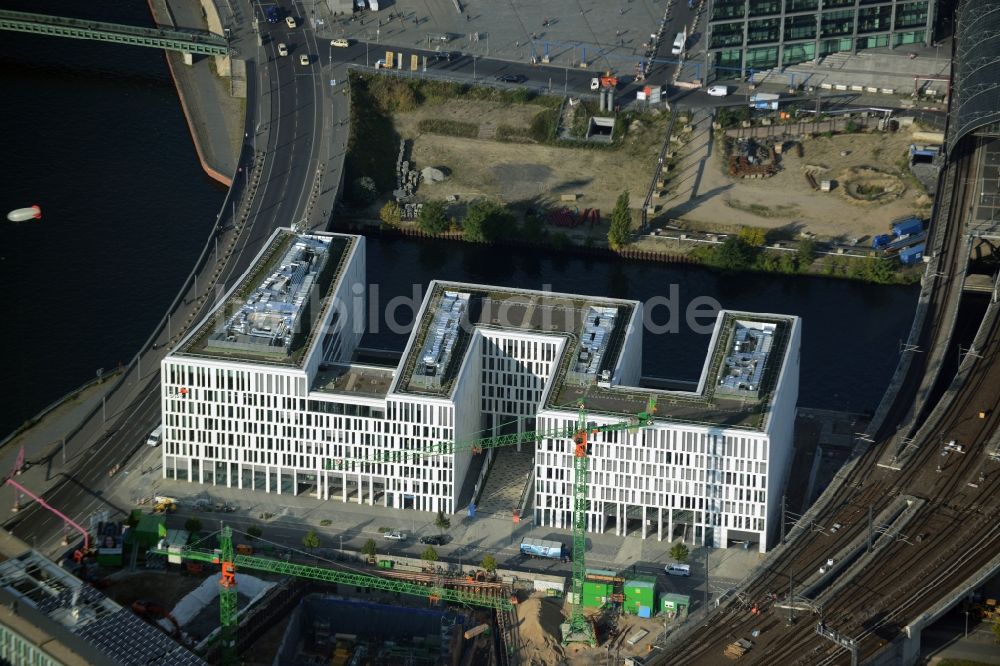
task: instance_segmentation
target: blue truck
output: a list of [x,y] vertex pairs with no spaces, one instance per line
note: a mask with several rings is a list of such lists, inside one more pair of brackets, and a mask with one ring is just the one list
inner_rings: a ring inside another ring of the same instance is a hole
[[874,237],[872,243],[872,248],[877,250],[885,247],[892,243],[894,238],[891,234],[881,234]]
[[520,553],[523,555],[548,559],[555,559],[564,560],[568,559],[566,548],[562,543],[554,541],[530,538],[525,538],[520,545]]
[[899,256],[900,262],[904,265],[912,265],[921,261],[924,255],[925,249],[925,243],[921,242],[921,243],[903,249],[899,251]]
[[900,238],[918,233],[923,231],[923,224],[922,220],[916,217],[910,217],[894,222],[891,226],[892,233],[895,237]]

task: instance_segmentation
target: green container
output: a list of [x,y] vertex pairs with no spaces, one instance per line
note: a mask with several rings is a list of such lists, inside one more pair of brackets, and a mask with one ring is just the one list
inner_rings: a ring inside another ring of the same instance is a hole
[[605,583],[591,582],[585,581],[583,586],[582,603],[584,607],[601,607],[606,603],[611,593],[612,586]]
[[649,577],[638,577],[624,582],[624,609],[626,613],[633,614],[639,614],[639,607],[655,608],[656,586],[655,578]]
[[394,561],[390,560],[380,560],[378,563],[378,567],[382,569],[393,569],[394,565]]

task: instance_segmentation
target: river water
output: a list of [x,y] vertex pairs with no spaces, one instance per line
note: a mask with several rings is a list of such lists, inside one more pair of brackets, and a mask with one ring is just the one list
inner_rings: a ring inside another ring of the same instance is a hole
[[[0,164],[0,212],[37,203],[45,213],[41,222],[0,223],[0,283],[3,289],[3,316],[0,328],[0,374],[3,382],[0,437],[57,397],[133,356],[161,317],[198,255],[223,200],[224,190],[202,173],[162,54],[153,50],[6,33],[0,41],[0,114],[4,151]],[[555,254],[542,250],[508,250],[450,242],[376,237],[368,238],[368,279],[385,305],[395,296],[408,296],[434,278],[637,299],[677,295],[674,309],[659,305],[653,318],[662,325],[673,315],[678,331],[644,336],[644,375],[696,380],[704,359],[709,335],[693,331],[685,322],[685,310],[695,297],[710,297],[726,308],[800,315],[803,319],[800,405],[859,411],[874,409],[897,361],[899,343],[909,331],[918,288],[877,286],[820,278],[756,275],[725,276],[697,267],[642,264]],[[146,3],[47,3],[4,3],[13,9],[151,25]],[[367,346],[401,349],[406,339],[380,318],[378,329],[363,340]],[[396,312],[399,323],[409,320],[405,306]]]

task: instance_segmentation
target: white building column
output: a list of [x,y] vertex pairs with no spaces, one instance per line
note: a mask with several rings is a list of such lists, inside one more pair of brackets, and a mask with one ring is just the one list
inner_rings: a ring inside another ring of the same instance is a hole
[[673,538],[673,533],[674,533],[673,529],[672,516],[673,511],[671,507],[667,509],[668,515],[668,541],[672,542]]
[[276,492],[279,496],[282,491],[282,476],[283,470],[281,466],[276,466]]
[[340,473],[341,487],[341,501],[345,503],[347,502],[347,487],[346,485],[347,475],[346,471]]
[[270,480],[270,465],[264,465],[265,483],[265,493],[271,493]]
[[243,489],[242,463],[238,458],[236,463],[237,473],[237,479],[238,489]]
[[642,538],[644,541],[647,537],[647,508],[644,504],[642,507],[642,525],[641,530],[642,534]]
[[662,507],[657,507],[657,541],[660,542],[662,541],[662,527],[663,511]]
[[357,479],[357,488],[358,496],[357,503],[361,506],[364,502],[364,486],[362,474],[358,472]]

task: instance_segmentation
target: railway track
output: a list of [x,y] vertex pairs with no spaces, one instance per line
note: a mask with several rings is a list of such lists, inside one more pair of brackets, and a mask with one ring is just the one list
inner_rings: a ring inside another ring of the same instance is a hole
[[[828,626],[856,640],[861,657],[870,656],[897,637],[904,626],[1000,552],[1000,527],[989,521],[1000,509],[1000,471],[992,471],[976,489],[967,484],[981,478],[985,444],[1000,425],[1000,362],[1000,317],[989,311],[980,334],[987,342],[978,358],[969,359],[936,408],[928,400],[951,332],[954,289],[965,265],[964,223],[974,190],[977,147],[970,139],[961,146],[960,159],[953,163],[948,190],[952,196],[946,207],[944,238],[938,272],[917,346],[929,352],[912,358],[905,382],[873,435],[875,443],[863,453],[838,486],[830,488],[824,509],[815,517],[817,528],[804,530],[742,589],[742,602],[730,602],[704,620],[699,631],[685,632],[667,645],[660,663],[681,664],[730,663],[722,654],[726,643],[759,632],[755,647],[741,661],[748,664],[835,664],[851,662],[847,651],[815,633],[820,618]],[[770,600],[787,593],[791,581],[801,581],[814,574],[833,552],[866,535],[868,511],[877,514],[902,494],[927,500],[907,523],[907,534],[883,539],[864,568],[850,567],[834,579],[847,580],[837,594],[824,599],[822,589],[816,596],[817,613],[788,624],[787,611],[776,609]],[[906,463],[899,472],[876,467],[877,462],[896,437],[896,426],[904,421],[913,437]],[[942,455],[944,440],[964,442],[965,452]],[[843,525],[835,534],[826,532],[835,522]],[[763,613],[751,615],[749,606],[756,603]]]

